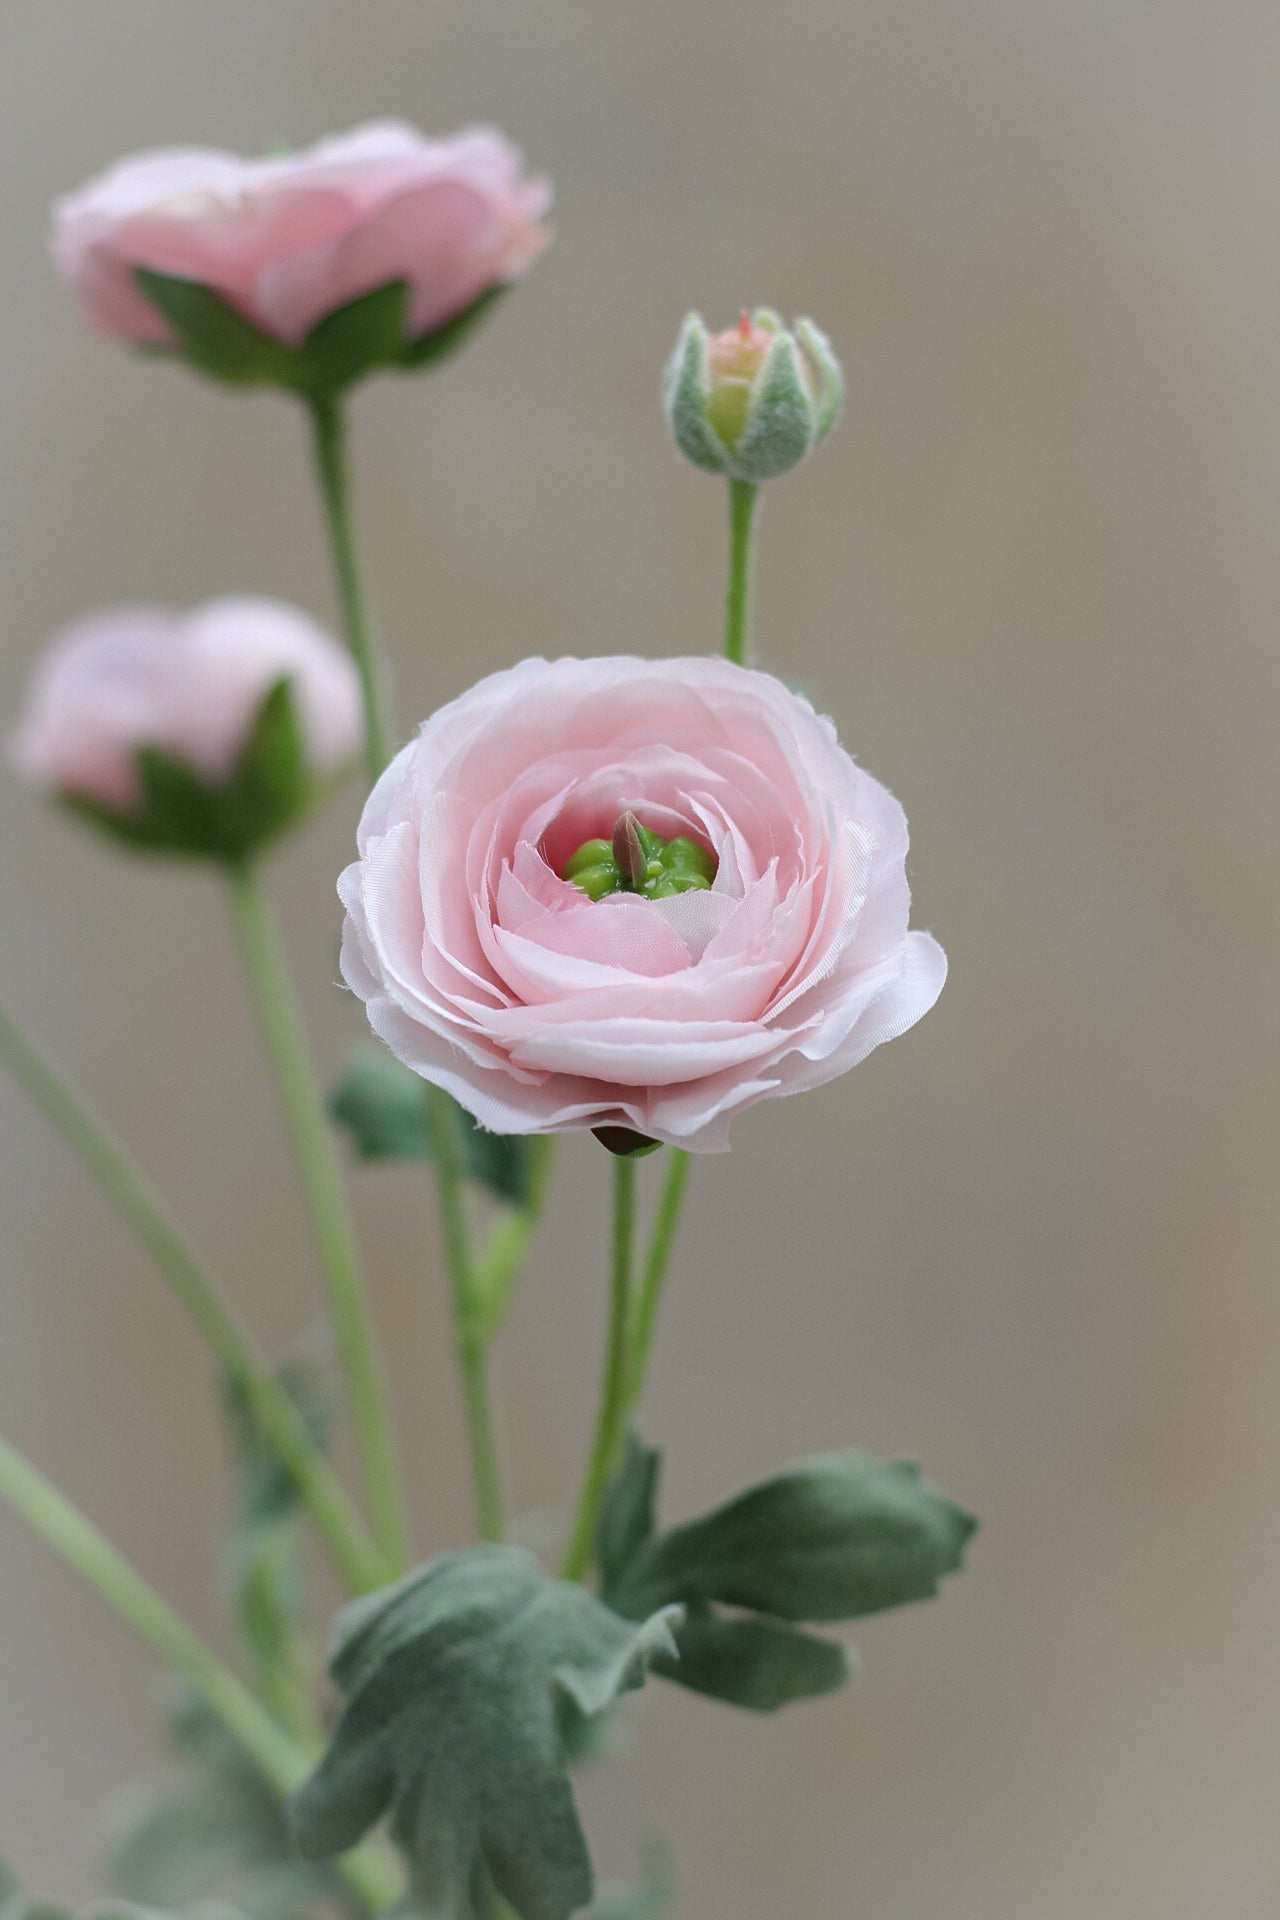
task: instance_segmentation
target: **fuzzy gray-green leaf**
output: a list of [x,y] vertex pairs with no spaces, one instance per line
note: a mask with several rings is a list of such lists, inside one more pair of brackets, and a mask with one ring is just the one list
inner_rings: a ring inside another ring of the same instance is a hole
[[791,1621],[841,1621],[933,1596],[944,1576],[958,1569],[976,1522],[923,1478],[915,1462],[884,1462],[855,1449],[802,1461],[697,1520],[656,1536],[637,1554],[626,1576],[627,1610],[648,1610],[655,1601],[720,1602]]
[[294,1832],[306,1858],[326,1857],[352,1846],[384,1813],[410,1865],[416,1910],[427,1920],[489,1920],[491,1886],[526,1920],[566,1920],[592,1899],[594,1877],[571,1791],[557,1705],[566,1694],[582,1714],[605,1712],[619,1693],[638,1685],[656,1653],[675,1654],[670,1630],[680,1610],[665,1611],[639,1627],[620,1618],[584,1589],[546,1578],[529,1553],[499,1545],[441,1555],[388,1590],[356,1601],[337,1618],[331,1672],[346,1702],[325,1759],[293,1803]]

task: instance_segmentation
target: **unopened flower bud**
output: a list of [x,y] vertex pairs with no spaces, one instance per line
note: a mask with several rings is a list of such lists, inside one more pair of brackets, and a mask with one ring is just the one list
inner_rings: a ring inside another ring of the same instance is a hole
[[723,333],[709,334],[699,314],[688,314],[664,376],[664,406],[677,446],[687,459],[704,470],[754,484],[784,472],[801,460],[825,436],[837,418],[843,395],[843,374],[827,339],[809,320],[801,319],[789,330],[772,310],[760,308]]
[[581,844],[562,867],[559,875],[596,901],[618,892],[639,894],[650,899],[660,899],[695,890],[709,890],[717,872],[716,856],[688,836],[679,835],[667,841],[642,825],[630,808],[619,816],[611,839],[593,838]]

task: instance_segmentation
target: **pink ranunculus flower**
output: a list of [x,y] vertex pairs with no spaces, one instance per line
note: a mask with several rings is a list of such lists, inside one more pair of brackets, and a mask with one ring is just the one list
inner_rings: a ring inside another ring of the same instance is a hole
[[130,343],[173,344],[168,326],[134,283],[136,266],[205,284],[266,333],[294,346],[327,314],[395,279],[410,282],[409,336],[416,339],[453,319],[489,288],[519,278],[551,238],[542,221],[552,198],[548,181],[522,177],[521,154],[496,130],[476,126],[436,141],[397,121],[374,122],[284,157],[248,159],[214,149],[180,148],[137,154],[118,163],[55,205],[53,255],[94,331]]
[[37,787],[129,813],[138,803],[136,760],[139,748],[157,747],[213,783],[232,773],[267,694],[287,676],[309,765],[314,773],[334,770],[359,753],[363,730],[360,682],[349,656],[334,638],[301,610],[278,600],[245,596],[213,599],[185,612],[145,604],[104,610],[73,623],[56,635],[36,666],[22,718],[10,745],[17,771]]
[[[341,966],[376,1032],[402,1062],[451,1093],[484,1127],[509,1134],[617,1126],[695,1151],[726,1150],[731,1119],[763,1098],[822,1085],[910,1027],[939,996],[946,958],[929,934],[908,931],[905,816],[897,801],[842,750],[832,723],[771,676],[712,657],[530,660],[490,677],[433,716],[383,773],[367,803],[358,833],[359,857],[339,882],[347,913]],[[594,899],[560,875],[586,843],[614,840],[625,864],[632,820],[664,843],[691,840],[710,855],[714,881],[662,898],[622,890]]]

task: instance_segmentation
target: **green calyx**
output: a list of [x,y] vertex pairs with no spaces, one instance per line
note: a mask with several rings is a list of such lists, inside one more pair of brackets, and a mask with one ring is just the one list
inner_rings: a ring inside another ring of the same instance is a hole
[[828,339],[810,320],[802,319],[789,329],[773,309],[761,308],[743,314],[738,327],[710,334],[698,313],[687,315],[664,376],[663,401],[672,435],[681,454],[701,469],[754,485],[785,472],[806,456],[828,433],[838,417],[843,394],[843,375]]
[[222,778],[209,778],[161,747],[143,746],[135,755],[138,795],[136,806],[122,808],[68,791],[58,796],[67,808],[134,850],[235,863],[249,857],[307,813],[339,775],[318,775],[309,767],[289,676],[284,676],[266,694],[234,766]]
[[429,368],[454,353],[507,290],[502,282],[492,285],[459,314],[424,335],[411,335],[408,323],[410,288],[405,279],[384,283],[323,317],[297,345],[289,345],[262,331],[206,284],[137,267],[132,274],[136,287],[168,325],[174,344],[147,348],[148,355],[181,359],[206,377],[240,388],[263,386],[287,389],[311,401],[332,399],[377,370],[410,372]]
[[629,809],[619,817],[611,839],[593,838],[583,843],[564,864],[560,877],[581,889],[593,902],[619,892],[640,894],[649,899],[662,899],[693,890],[709,890],[718,868],[714,854],[687,836],[677,836],[668,841],[644,827]]

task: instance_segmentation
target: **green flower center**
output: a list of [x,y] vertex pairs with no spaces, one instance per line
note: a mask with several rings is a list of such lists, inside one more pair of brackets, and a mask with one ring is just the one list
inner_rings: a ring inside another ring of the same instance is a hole
[[661,899],[692,890],[709,890],[715,877],[718,863],[711,852],[688,836],[677,836],[668,841],[647,830],[629,809],[620,816],[611,839],[600,838],[587,839],[566,861],[559,875],[595,901],[618,892],[636,893],[651,899]]

